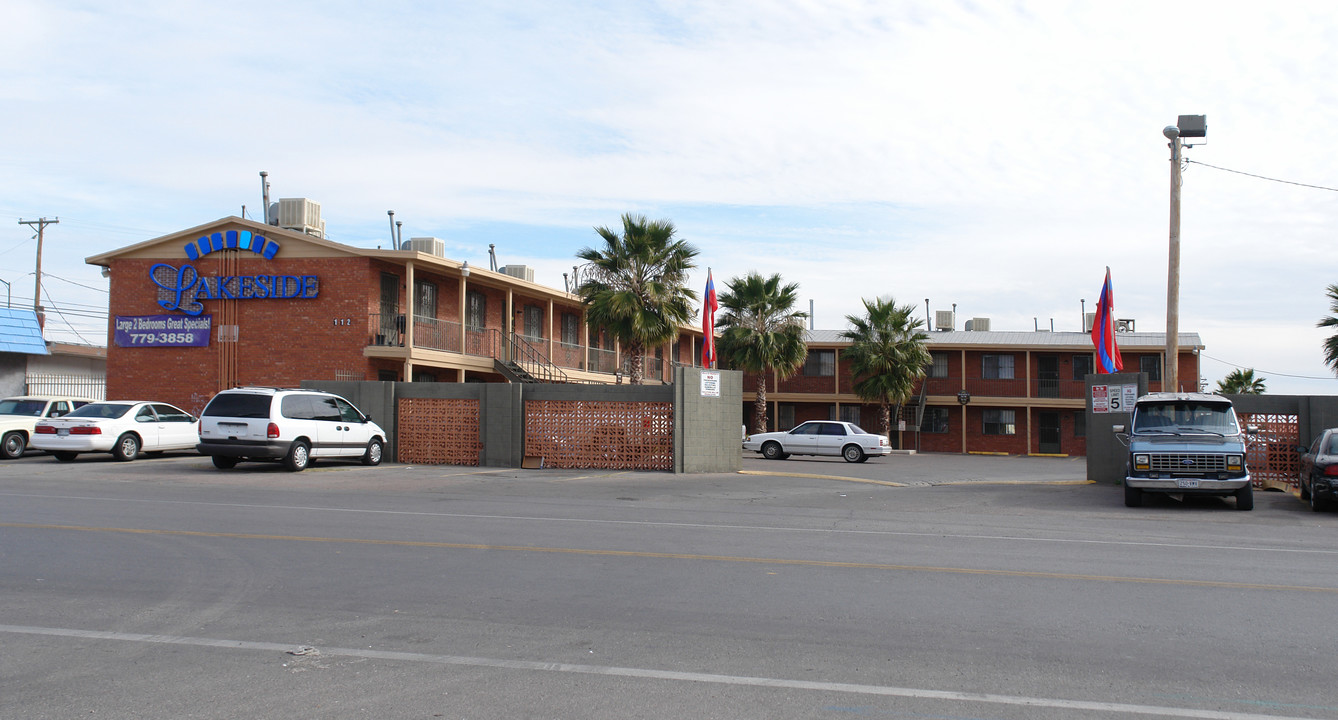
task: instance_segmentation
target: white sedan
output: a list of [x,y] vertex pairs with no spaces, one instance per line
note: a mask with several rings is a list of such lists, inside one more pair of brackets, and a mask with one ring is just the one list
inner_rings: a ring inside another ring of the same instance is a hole
[[177,407],[164,403],[141,401],[106,401],[87,404],[60,418],[44,419],[36,425],[30,447],[49,452],[61,461],[71,461],[81,452],[111,452],[117,460],[127,461],[135,459],[141,452],[158,452],[168,450],[194,450],[199,441],[196,418]]
[[747,435],[743,443],[743,449],[760,453],[767,459],[784,459],[790,455],[820,455],[841,456],[848,462],[864,462],[870,455],[889,455],[892,451],[887,437],[868,433],[853,423],[833,421],[808,421],[787,432],[773,432]]

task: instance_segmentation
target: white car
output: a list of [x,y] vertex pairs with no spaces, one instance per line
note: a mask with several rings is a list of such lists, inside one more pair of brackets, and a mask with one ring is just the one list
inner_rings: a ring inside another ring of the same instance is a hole
[[887,437],[868,433],[853,423],[834,421],[808,421],[786,432],[773,432],[748,435],[743,441],[743,449],[760,453],[767,459],[784,459],[791,455],[818,455],[841,456],[848,462],[863,462],[870,456],[891,454],[892,450]]
[[196,418],[183,410],[169,404],[147,401],[101,401],[87,404],[60,418],[46,419],[37,423],[31,442],[31,448],[50,452],[60,461],[69,462],[82,452],[111,452],[117,460],[126,461],[133,460],[143,452],[194,449],[198,442]]
[[202,412],[198,450],[211,458],[217,469],[231,469],[241,460],[280,461],[291,471],[300,471],[317,458],[338,458],[361,461],[365,465],[378,465],[382,460],[386,435],[383,429],[343,397],[319,390],[254,387],[246,387],[221,391],[211,400]]
[[0,399],[0,458],[13,459],[21,457],[29,444],[37,422],[42,419],[60,417],[79,407],[95,401],[90,399],[55,396],[29,395]]

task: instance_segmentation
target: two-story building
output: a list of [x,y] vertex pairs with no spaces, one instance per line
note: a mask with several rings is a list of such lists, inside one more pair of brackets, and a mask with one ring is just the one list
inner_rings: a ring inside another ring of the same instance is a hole
[[[108,399],[154,398],[198,412],[217,390],[243,385],[294,386],[305,380],[365,380],[471,382],[527,381],[621,383],[628,358],[612,338],[587,326],[581,300],[572,293],[534,282],[531,270],[511,266],[495,271],[444,257],[440,240],[418,237],[399,249],[361,248],[323,239],[319,227],[280,228],[234,216],[88,258],[88,263],[104,267],[110,279],[109,326],[106,358]],[[700,364],[701,330],[683,326],[676,341],[648,350],[643,363],[645,382],[668,382],[674,363]]]
[[[894,421],[893,444],[922,451],[1086,455],[1086,376],[1095,371],[1091,335],[1077,332],[1005,332],[948,330],[931,332],[926,343],[933,360],[910,401]],[[807,420],[826,419],[854,422],[875,433],[879,429],[878,406],[864,402],[854,393],[854,380],[840,352],[851,344],[840,337],[840,331],[809,330],[807,361],[797,373],[781,381],[771,372],[766,377],[769,429],[787,429]],[[1117,339],[1126,372],[1147,372],[1150,391],[1162,391],[1162,362],[1165,346],[1165,333],[1118,332]],[[1204,347],[1196,333],[1180,333],[1178,373],[1184,390],[1197,391],[1200,374],[1199,353]],[[744,418],[751,418],[756,375],[746,376]]]

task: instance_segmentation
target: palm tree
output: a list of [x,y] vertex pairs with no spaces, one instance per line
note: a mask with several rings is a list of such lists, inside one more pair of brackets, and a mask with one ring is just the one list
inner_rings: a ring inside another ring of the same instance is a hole
[[846,316],[851,328],[841,335],[853,343],[842,352],[842,357],[849,361],[852,376],[856,378],[853,389],[860,398],[880,405],[880,431],[891,438],[891,415],[894,407],[899,414],[901,407],[910,397],[918,381],[925,375],[932,358],[925,345],[928,335],[922,331],[923,321],[911,317],[916,307],[910,304],[897,306],[891,297],[864,301],[866,316]]
[[793,309],[797,301],[798,284],[794,283],[782,285],[780,274],[773,274],[767,279],[755,271],[745,276],[731,279],[719,300],[722,314],[717,324],[723,331],[718,341],[720,356],[729,367],[756,374],[757,382],[753,419],[754,432],[766,432],[766,375],[774,370],[780,378],[788,377],[802,367],[807,355],[803,323],[808,314]]
[[1245,370],[1238,369],[1234,370],[1218,382],[1217,391],[1221,394],[1262,394],[1266,392],[1265,382],[1266,378],[1255,376],[1253,367]]
[[[1327,328],[1333,328],[1338,327],[1338,285],[1329,285],[1327,289],[1327,295],[1331,303],[1330,308],[1331,315],[1318,322],[1316,327]],[[1338,375],[1338,332],[1325,340],[1323,344],[1325,363]]]
[[583,248],[576,255],[590,263],[589,275],[576,290],[586,307],[587,322],[592,329],[603,328],[619,342],[627,358],[630,384],[642,384],[645,348],[662,344],[677,336],[679,326],[692,318],[696,293],[686,287],[685,280],[699,250],[684,241],[674,239],[675,227],[669,220],[649,221],[643,216],[627,213],[622,216],[622,235],[606,227],[594,228],[606,243],[602,249]]

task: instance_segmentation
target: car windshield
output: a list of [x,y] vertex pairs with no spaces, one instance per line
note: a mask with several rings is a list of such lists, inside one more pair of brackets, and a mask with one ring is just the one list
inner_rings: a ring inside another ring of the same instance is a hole
[[852,434],[862,435],[865,434],[869,434],[859,426],[851,424],[849,427]]
[[0,415],[14,415],[23,416],[40,417],[45,408],[47,403],[43,400],[23,399],[16,399],[13,398],[0,401]]
[[119,418],[125,415],[135,405],[124,403],[91,403],[78,408],[63,417],[70,418]]
[[1173,434],[1202,433],[1228,435],[1239,434],[1236,420],[1230,406],[1224,403],[1185,401],[1162,403],[1140,403],[1136,408],[1133,424],[1134,433],[1159,434]]

